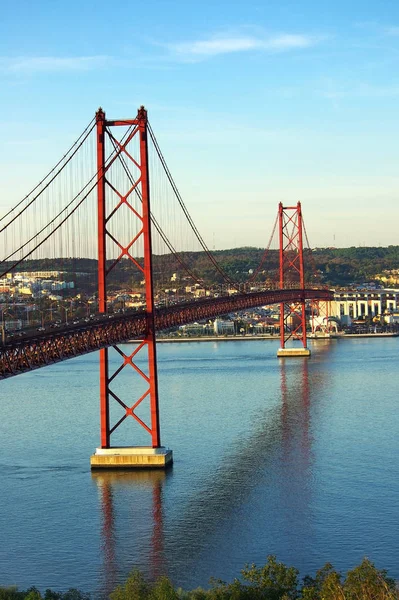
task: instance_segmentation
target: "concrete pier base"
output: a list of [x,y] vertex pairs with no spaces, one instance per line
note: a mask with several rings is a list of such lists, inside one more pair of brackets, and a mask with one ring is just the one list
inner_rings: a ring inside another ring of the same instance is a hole
[[91,456],[90,461],[91,469],[164,469],[171,465],[173,461],[173,455],[172,450],[162,447],[158,448],[146,447],[113,447],[109,448],[97,448],[95,453]]
[[301,347],[303,348],[279,348],[277,352],[277,357],[310,357],[311,354],[310,349]]

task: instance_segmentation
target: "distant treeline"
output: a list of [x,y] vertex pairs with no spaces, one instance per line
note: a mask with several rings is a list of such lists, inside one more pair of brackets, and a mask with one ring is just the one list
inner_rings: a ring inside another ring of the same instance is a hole
[[[349,572],[344,578],[328,563],[313,577],[305,576],[300,583],[298,570],[278,562],[275,556],[269,556],[264,566],[248,565],[242,570],[240,579],[235,579],[230,583],[212,579],[209,591],[201,588],[186,592],[180,588],[175,588],[166,576],[159,577],[154,583],[149,583],[139,571],[133,571],[124,584],[119,586],[109,594],[109,600],[398,600],[399,594],[394,581],[388,577],[385,571],[378,570],[369,560],[364,559],[360,565]],[[62,594],[47,589],[43,596],[35,587],[23,592],[13,588],[0,588],[0,600],[87,600],[96,597],[73,589]]]
[[[353,282],[360,283],[373,280],[384,271],[399,269],[399,246],[383,247],[318,248],[311,250],[305,249],[306,278],[308,282],[318,282],[330,285],[346,285]],[[181,279],[187,275],[184,269],[183,264],[200,280],[207,285],[224,283],[222,275],[216,271],[205,252],[181,252],[178,259],[171,255],[161,255],[153,257],[154,280],[162,285],[167,284],[174,272]],[[249,247],[212,251],[213,255],[225,273],[234,281],[244,282],[256,271],[264,256],[264,249]],[[93,277],[85,278],[88,285],[95,276],[98,262],[94,259],[80,258],[26,260],[17,267],[19,271],[59,270],[68,273],[66,278],[77,279],[79,273],[87,273]],[[137,284],[142,278],[142,274],[130,260],[121,260],[111,272],[112,284],[116,287],[126,284]],[[269,250],[255,281],[278,280],[279,254],[277,250]],[[114,261],[108,261],[109,267]]]

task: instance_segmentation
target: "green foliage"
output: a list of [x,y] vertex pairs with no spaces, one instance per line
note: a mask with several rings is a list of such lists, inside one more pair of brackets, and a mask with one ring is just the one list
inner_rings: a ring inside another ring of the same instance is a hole
[[365,558],[360,565],[348,573],[344,581],[338,572],[334,570],[331,564],[327,563],[323,568],[318,571],[314,580],[310,578],[305,578],[303,587],[301,591],[301,599],[312,600],[397,600],[399,596],[395,588],[395,583],[392,579],[388,578],[385,571],[379,571],[369,560]]
[[327,600],[341,600],[344,598],[341,581],[341,577],[336,571],[331,568],[325,575],[320,585],[320,592],[318,597]]
[[186,592],[180,588],[177,590],[178,594],[179,600],[208,600],[209,598],[209,592],[202,589],[203,588],[198,588],[192,591]]
[[18,592],[17,587],[11,586],[13,587],[1,587],[0,590],[0,600],[23,600],[25,597],[25,592]]
[[46,590],[43,597],[36,587],[32,587],[24,591],[18,591],[16,587],[10,587],[4,588],[3,586],[0,590],[0,600],[90,600],[90,594],[83,593],[76,589],[72,588],[66,592],[62,593],[53,591],[49,589]]
[[[359,566],[348,572],[345,579],[328,563],[316,573],[314,578],[305,576],[301,587],[298,581],[298,570],[277,561],[275,555],[269,555],[265,566],[259,567],[253,564],[242,569],[242,580],[234,579],[230,584],[220,580],[211,580],[210,590],[200,588],[190,591],[175,588],[166,576],[161,576],[153,583],[148,583],[140,571],[133,570],[125,584],[117,587],[109,596],[109,600],[399,600],[399,593],[394,580],[387,577],[386,571],[377,569],[366,557]],[[44,597],[33,587],[23,592],[14,587],[0,588],[0,600],[90,600],[90,594],[85,594],[74,588],[63,593],[46,590]]]
[[158,578],[153,586],[149,595],[149,600],[179,600],[179,596],[169,579],[165,576],[161,576],[163,577]]
[[250,582],[255,588],[265,593],[267,598],[271,600],[279,600],[283,598],[296,598],[297,594],[298,580],[299,571],[293,567],[288,567],[277,561],[274,555],[267,556],[267,562],[264,566],[259,568],[255,565],[247,566],[242,572],[244,580]]
[[348,573],[343,586],[344,593],[347,600],[390,600],[396,598],[393,581],[388,579],[385,571],[379,571],[366,557],[360,565]]
[[118,586],[110,595],[110,600],[148,600],[150,592],[150,586],[144,578],[141,572],[135,569],[129,576],[125,584]]
[[39,591],[35,588],[31,588],[31,589],[27,591],[27,595],[23,598],[25,598],[25,600],[42,600],[42,597]]
[[70,588],[69,590],[60,596],[60,600],[90,600],[90,594],[86,594],[74,588]]
[[61,600],[62,595],[60,592],[56,592],[49,589],[46,589],[43,599],[46,600]]
[[260,599],[264,596],[261,595],[259,590],[252,586],[247,586],[239,581],[238,579],[234,579],[233,582],[228,584],[226,582],[210,580],[213,585],[204,597],[208,600],[255,600]]
[[[384,247],[317,248],[312,251],[305,249],[305,276],[308,283],[325,283],[331,285],[347,285],[353,282],[359,283],[373,279],[384,270],[399,269],[399,246]],[[64,258],[62,259],[42,259],[25,261],[18,267],[18,271],[53,270],[62,270],[67,281],[74,280],[79,290],[89,294],[94,292],[97,267],[97,260],[85,258]],[[248,280],[250,269],[256,270],[264,257],[264,249],[244,247],[211,252],[222,268],[234,281],[243,282]],[[208,286],[222,283],[223,279],[211,264],[205,252],[181,252],[180,257],[193,273]],[[114,268],[109,283],[110,288],[117,289],[127,285],[134,286],[138,284],[141,278],[141,273],[130,260],[119,262]],[[167,255],[153,255],[154,280],[163,285],[168,283],[174,271],[184,278],[186,273],[179,262]],[[279,266],[279,250],[269,250],[256,280],[261,283],[277,279]],[[87,273],[88,276],[77,278],[77,273]]]

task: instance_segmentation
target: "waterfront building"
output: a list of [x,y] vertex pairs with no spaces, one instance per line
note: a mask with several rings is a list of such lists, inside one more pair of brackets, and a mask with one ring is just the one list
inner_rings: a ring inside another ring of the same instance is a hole
[[220,319],[215,319],[214,324],[214,333],[217,335],[221,335],[234,334],[234,322]]
[[351,290],[345,290],[335,291],[334,296],[334,301],[331,302],[331,316],[337,317],[344,324],[350,324],[352,320],[362,318],[371,318],[388,313],[399,312],[399,289],[363,290]]

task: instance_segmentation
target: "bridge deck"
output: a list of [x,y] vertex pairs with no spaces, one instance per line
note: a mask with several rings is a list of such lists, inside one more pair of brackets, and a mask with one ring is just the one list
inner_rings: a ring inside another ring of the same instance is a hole
[[[36,332],[6,341],[0,351],[0,379],[17,375],[22,373],[133,339],[144,339],[147,331],[147,314],[144,310],[111,317],[107,315],[99,315],[89,323],[79,324],[72,324],[48,331]],[[284,290],[270,290],[202,300],[156,309],[154,316],[156,331],[166,330],[199,320],[214,318],[218,316],[259,306],[276,304],[282,302],[289,303],[300,302],[306,299],[333,300],[333,293],[328,290],[314,289],[288,289]]]

